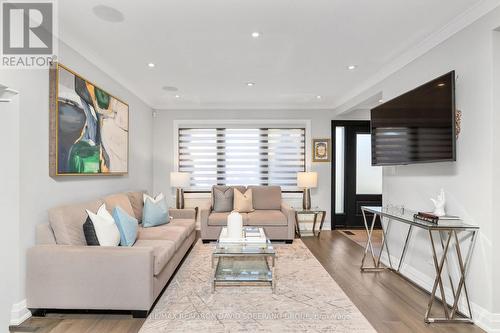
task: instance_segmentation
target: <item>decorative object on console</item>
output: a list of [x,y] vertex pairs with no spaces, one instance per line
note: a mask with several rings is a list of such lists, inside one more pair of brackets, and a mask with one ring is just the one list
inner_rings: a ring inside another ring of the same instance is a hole
[[241,214],[235,211],[234,211],[228,216],[227,221],[227,237],[236,239],[238,238],[242,238],[243,234],[243,219]]
[[446,199],[444,189],[440,189],[440,193],[436,199],[431,198],[430,200],[432,201],[435,207],[433,214],[437,216],[437,217],[441,217],[446,215],[445,209]]
[[249,213],[254,211],[253,204],[253,202],[252,189],[248,189],[243,193],[238,190],[239,189],[234,188],[234,209],[236,212],[243,213]]
[[136,240],[138,232],[138,223],[137,219],[131,216],[120,207],[118,206],[113,209],[112,215],[114,219],[120,233],[120,245],[123,246],[129,246],[127,247],[133,246]]
[[128,173],[129,130],[129,105],[108,93],[61,64],[55,63],[50,72],[50,176],[87,175],[124,175]]
[[331,160],[330,154],[331,148],[331,140],[329,139],[313,139],[313,162],[330,162]]
[[165,198],[162,192],[154,198],[153,198],[146,194],[143,195],[144,201],[144,205],[142,223],[144,228],[152,227],[161,225],[166,224],[169,222],[168,210]]
[[318,179],[316,172],[298,172],[297,175],[297,186],[303,189],[303,209],[308,211],[311,207],[311,203],[310,188],[316,188]]
[[170,186],[176,188],[176,208],[179,209],[183,209],[184,207],[184,193],[183,188],[191,186],[190,185],[190,175],[189,173],[181,172],[171,172],[170,175]]
[[[96,214],[86,209],[87,214],[90,219],[100,246],[118,246],[120,242],[120,233],[114,219],[111,215],[107,210],[105,204],[101,205]],[[85,235],[86,240],[88,235]]]

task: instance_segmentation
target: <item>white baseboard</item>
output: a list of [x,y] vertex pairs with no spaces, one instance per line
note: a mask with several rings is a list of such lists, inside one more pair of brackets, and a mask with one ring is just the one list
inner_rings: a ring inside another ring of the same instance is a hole
[[10,325],[13,326],[17,326],[21,324],[26,320],[31,317],[32,313],[28,310],[26,300],[23,300],[19,302],[12,305]]
[[[479,327],[487,332],[494,333],[500,333],[500,314],[492,313],[472,301],[470,302],[472,311],[474,323]],[[407,264],[403,263],[403,266],[400,272],[401,274],[425,290],[429,292],[431,291],[435,280],[411,266]],[[453,299],[451,288],[445,286],[445,296],[448,301]],[[464,313],[468,313],[466,309],[466,302],[462,300],[459,303],[459,309]],[[386,252],[382,256],[381,261],[384,265],[389,266],[388,258]],[[391,255],[391,260],[393,264],[393,268],[398,262],[398,258]],[[438,299],[442,299],[437,291],[436,295]]]

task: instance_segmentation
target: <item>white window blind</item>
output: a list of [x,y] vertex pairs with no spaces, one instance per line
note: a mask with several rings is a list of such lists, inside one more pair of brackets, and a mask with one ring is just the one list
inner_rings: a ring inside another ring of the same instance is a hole
[[305,170],[305,128],[179,128],[178,166],[180,172],[187,172],[191,174],[191,187],[186,191],[209,191],[213,185],[280,185],[283,191],[297,191],[296,173]]

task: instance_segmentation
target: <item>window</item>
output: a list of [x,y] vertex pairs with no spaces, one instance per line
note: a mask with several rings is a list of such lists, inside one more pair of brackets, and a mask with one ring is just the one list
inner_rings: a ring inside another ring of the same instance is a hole
[[180,172],[189,172],[191,176],[191,187],[186,191],[209,191],[213,185],[280,185],[284,191],[297,191],[296,178],[296,173],[305,170],[305,128],[179,128],[178,166]]

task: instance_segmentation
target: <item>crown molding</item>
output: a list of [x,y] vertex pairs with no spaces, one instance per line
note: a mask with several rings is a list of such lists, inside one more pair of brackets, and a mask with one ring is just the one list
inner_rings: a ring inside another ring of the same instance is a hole
[[337,114],[342,113],[345,109],[345,105],[380,82],[422,56],[454,35],[495,9],[500,6],[500,0],[483,0],[461,14],[440,29],[434,32],[421,42],[407,50],[397,57],[390,63],[385,66],[374,75],[366,80],[357,87],[348,93],[333,106]]

